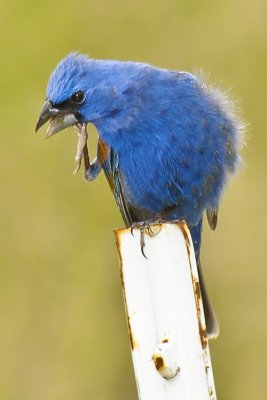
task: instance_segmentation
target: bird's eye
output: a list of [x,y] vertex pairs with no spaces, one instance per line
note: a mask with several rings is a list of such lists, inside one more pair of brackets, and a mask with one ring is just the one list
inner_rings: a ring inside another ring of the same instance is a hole
[[82,104],[85,98],[85,95],[83,91],[78,91],[76,92],[72,95],[70,99],[71,99],[72,103],[77,104]]

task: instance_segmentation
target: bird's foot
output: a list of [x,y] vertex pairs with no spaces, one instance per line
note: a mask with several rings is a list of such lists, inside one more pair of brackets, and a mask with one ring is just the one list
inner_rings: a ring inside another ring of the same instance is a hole
[[90,163],[88,167],[84,172],[84,178],[89,181],[91,181],[95,180],[97,176],[98,176],[102,169],[102,165],[101,164],[97,158],[95,158],[91,164]]
[[147,234],[151,237],[158,235],[161,230],[161,224],[165,221],[163,220],[161,215],[158,215],[153,218],[149,220],[140,222],[133,223],[131,226],[131,232],[132,236],[133,234],[134,229],[140,229],[140,246],[142,254],[145,258],[147,258],[144,251],[145,245],[145,234]]

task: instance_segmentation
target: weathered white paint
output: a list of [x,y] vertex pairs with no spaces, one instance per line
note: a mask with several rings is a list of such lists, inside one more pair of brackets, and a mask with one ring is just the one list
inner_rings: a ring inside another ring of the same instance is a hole
[[164,224],[158,229],[159,233],[153,237],[146,234],[144,251],[147,258],[142,255],[140,247],[140,231],[135,228],[132,235],[130,229],[121,229],[116,231],[117,242],[121,263],[121,275],[132,350],[132,355],[139,397],[140,400],[216,400],[216,396],[205,326],[202,302],[199,292],[199,286],[197,270],[192,243],[189,231],[185,223],[181,222],[177,224]]

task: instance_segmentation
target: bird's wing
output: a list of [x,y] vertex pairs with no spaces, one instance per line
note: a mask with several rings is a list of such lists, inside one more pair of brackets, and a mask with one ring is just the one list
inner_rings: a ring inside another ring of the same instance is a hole
[[98,147],[98,158],[101,164],[114,196],[116,202],[126,226],[130,226],[134,223],[148,220],[154,215],[149,210],[135,207],[128,201],[126,193],[124,188],[123,177],[120,167],[119,163],[119,159],[118,155],[115,150],[111,148],[100,139],[99,138]]
[[119,167],[119,162],[117,153],[100,139],[99,138],[98,147],[98,158],[101,163],[103,169],[118,206],[123,219],[126,226],[131,226],[133,222],[135,222],[133,213],[131,209],[131,206],[127,200],[125,193],[123,189],[121,173]]
[[208,222],[211,229],[211,230],[215,230],[217,225],[218,215],[218,208],[210,208],[212,209],[207,209],[206,212]]

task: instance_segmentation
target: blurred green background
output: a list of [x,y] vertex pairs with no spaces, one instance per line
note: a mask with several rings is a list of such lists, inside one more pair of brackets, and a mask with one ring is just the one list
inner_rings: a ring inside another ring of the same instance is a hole
[[44,99],[47,80],[51,72],[60,59],[72,50],[79,50],[97,58],[145,61],[166,68],[191,71],[202,69],[210,74],[210,81],[230,91],[231,95],[238,99],[242,118],[248,122],[247,145],[244,149],[244,164],[241,171],[228,187],[221,206],[219,225],[215,235],[205,228],[202,258],[208,285],[220,319],[221,335],[211,346],[218,399],[265,399],[267,390],[266,372],[267,340],[266,292],[267,282],[265,254],[267,227],[265,214],[267,190],[266,114],[267,70],[267,4],[265,0],[216,0],[90,1],[12,1],[2,0],[0,10],[1,31],[0,86],[1,124],[0,273],[0,400],[137,399],[119,277],[118,260],[112,229],[123,225],[103,175],[94,184],[83,181],[81,174],[73,176],[76,135],[70,129],[48,141],[33,132]]

